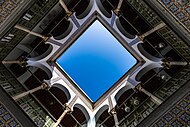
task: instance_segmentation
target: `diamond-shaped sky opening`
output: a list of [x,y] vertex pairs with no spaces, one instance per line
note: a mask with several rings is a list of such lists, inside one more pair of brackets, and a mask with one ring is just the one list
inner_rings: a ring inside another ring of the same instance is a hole
[[95,102],[109,89],[131,68],[135,65],[137,61],[119,42],[98,20],[96,20],[65,52],[57,59],[57,62],[63,70],[82,90],[91,100],[93,102]]

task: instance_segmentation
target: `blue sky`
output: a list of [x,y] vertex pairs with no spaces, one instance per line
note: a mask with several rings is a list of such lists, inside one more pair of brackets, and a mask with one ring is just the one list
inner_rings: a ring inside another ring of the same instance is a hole
[[62,68],[74,81],[88,96],[94,103],[100,97],[117,81],[136,63],[136,60],[118,41],[97,19],[76,41],[73,45],[69,48],[58,58],[57,62]]

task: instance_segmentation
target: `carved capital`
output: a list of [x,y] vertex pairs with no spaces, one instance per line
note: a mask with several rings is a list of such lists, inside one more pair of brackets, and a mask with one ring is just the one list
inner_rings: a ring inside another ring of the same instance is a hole
[[142,91],[143,88],[141,82],[140,84],[136,86],[136,88],[138,91]]
[[121,10],[117,8],[113,11],[118,17],[120,15],[121,11]]
[[66,113],[68,113],[72,112],[71,108],[66,104],[64,104],[63,109],[64,109]]
[[117,114],[116,109],[117,108],[112,108],[110,111],[110,112],[112,115]]
[[41,86],[43,90],[44,89],[48,89],[49,87],[50,86],[46,83],[44,81]]

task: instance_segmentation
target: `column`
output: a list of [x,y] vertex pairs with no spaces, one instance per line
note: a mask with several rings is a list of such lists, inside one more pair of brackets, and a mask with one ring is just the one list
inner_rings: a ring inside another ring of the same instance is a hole
[[70,12],[66,5],[64,1],[63,0],[59,0],[59,2],[65,11],[69,18],[72,14],[71,10]]
[[177,61],[172,61],[167,64],[172,65],[180,65],[184,66],[188,64],[187,62]]
[[17,100],[29,94],[31,94],[39,90],[44,89],[48,87],[48,84],[44,83],[42,83],[42,85],[28,91],[22,93],[18,95],[11,97],[15,100]]
[[161,100],[157,97],[146,90],[140,85],[139,84],[136,88],[140,91],[144,93],[148,96],[149,96],[154,100],[157,105],[159,105],[164,101]]
[[59,118],[53,126],[53,127],[57,127],[61,121],[68,112],[71,112],[71,108],[69,106],[65,105],[64,109],[65,107],[65,109],[61,116]]
[[118,6],[117,7],[114,11],[116,15],[119,15],[120,10],[123,0],[119,0]]
[[21,62],[22,61],[14,60],[10,60],[12,61],[8,60],[5,60],[1,62],[4,64],[15,64],[13,63],[20,64]]
[[165,61],[167,62],[164,62],[161,64],[165,67],[169,69],[170,67],[174,65],[179,66],[184,66],[190,63],[179,61]]
[[23,67],[27,65],[27,59],[25,60],[5,60],[1,62],[4,64],[18,64],[22,66]]
[[49,37],[47,37],[38,33],[31,31],[28,29],[24,27],[19,25],[15,25],[14,27],[18,29],[33,35],[41,38],[45,41],[47,41]]
[[[75,95],[75,97],[69,102],[67,102],[69,103],[64,105],[60,104],[63,106],[64,110],[64,111],[57,121],[53,126],[53,127],[57,127],[60,123],[66,114],[72,111],[71,108],[72,107],[74,107],[72,106],[76,103],[75,102],[78,98],[79,97]],[[59,102],[59,101],[58,100],[58,102]]]
[[142,40],[144,40],[145,37],[157,31],[167,25],[163,22],[159,24],[152,29],[141,35],[138,37]]
[[162,63],[163,61],[162,66],[168,69],[172,68],[170,67],[173,66],[184,66],[188,64],[190,64],[189,62],[181,61],[172,61],[172,59],[170,58],[164,58],[162,61]]
[[115,123],[115,127],[119,127],[119,121],[118,123],[117,113],[114,107],[111,111],[110,111],[114,118]]

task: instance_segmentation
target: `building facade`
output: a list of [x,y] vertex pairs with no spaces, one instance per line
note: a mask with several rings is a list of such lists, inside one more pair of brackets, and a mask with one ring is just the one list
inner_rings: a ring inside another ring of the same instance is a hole
[[[190,126],[190,59],[190,0],[85,0],[76,1],[72,0],[3,0],[0,3],[0,106],[0,126],[15,127],[54,127],[58,126],[63,127],[137,127],[160,127],[165,126],[186,127]],[[96,20],[100,21],[120,42],[137,60],[137,63],[112,87],[96,102],[92,102],[60,68],[56,61],[59,56],[72,45],[79,36]]]

